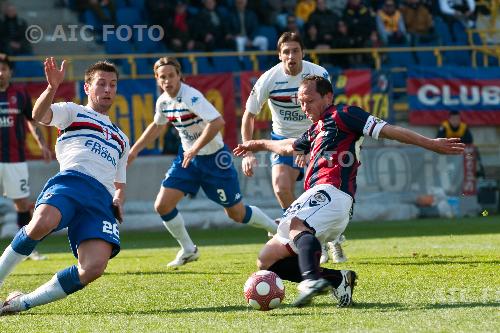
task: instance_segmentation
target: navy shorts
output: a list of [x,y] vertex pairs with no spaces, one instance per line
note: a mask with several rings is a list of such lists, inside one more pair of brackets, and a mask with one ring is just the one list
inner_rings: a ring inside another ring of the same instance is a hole
[[49,179],[38,198],[36,202],[36,207],[42,204],[47,204],[57,208],[60,212],[62,216],[61,220],[54,232],[68,227],[68,237],[72,251],[75,257],[78,258],[77,250],[79,246],[83,241],[91,239],[101,239],[113,245],[111,258],[117,255],[120,250],[120,241],[118,225],[113,214],[112,205],[112,197],[106,188],[94,178],[79,172],[69,170],[61,172]]
[[172,165],[166,174],[165,178],[162,182],[163,187],[176,189],[188,194],[195,195],[201,187],[209,199],[225,207],[231,207],[241,201],[242,197],[239,185],[237,172],[233,164],[232,154],[226,146],[213,154],[207,155],[199,155],[192,159],[187,169],[182,167],[183,155],[184,150],[180,146],[178,154]]
[[[296,181],[301,181],[304,177],[304,169],[296,165],[293,156],[289,156],[287,155],[285,156],[274,153],[272,153],[270,159],[271,163],[271,167],[278,164],[284,164],[289,166],[293,168],[300,171],[299,175],[297,177]],[[286,137],[278,135],[273,132],[271,132],[271,139],[274,140],[280,140],[287,139]]]

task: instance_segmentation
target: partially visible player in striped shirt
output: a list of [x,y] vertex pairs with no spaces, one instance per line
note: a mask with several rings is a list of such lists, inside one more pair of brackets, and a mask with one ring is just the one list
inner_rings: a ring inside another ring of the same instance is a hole
[[[10,84],[13,71],[12,64],[6,55],[0,53],[0,182],[3,186],[5,196],[13,200],[17,216],[17,224],[20,229],[29,223],[31,216],[31,209],[28,167],[25,154],[26,144],[26,127],[29,129],[41,150],[44,161],[48,163],[51,161],[51,153],[38,126],[33,120],[31,113],[32,109],[31,97],[23,87]],[[28,258],[35,260],[43,260],[47,257],[34,250]]]

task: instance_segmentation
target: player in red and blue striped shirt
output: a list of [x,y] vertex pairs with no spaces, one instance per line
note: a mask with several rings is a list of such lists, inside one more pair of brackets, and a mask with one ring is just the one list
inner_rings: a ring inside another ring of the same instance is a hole
[[441,154],[463,154],[464,145],[457,139],[430,139],[407,129],[390,125],[355,106],[332,105],[333,93],[331,82],[320,76],[309,76],[304,79],[300,86],[298,96],[302,110],[314,124],[298,139],[274,140],[251,140],[239,145],[233,152],[238,156],[243,156],[249,151],[257,151],[266,150],[285,155],[298,154],[297,161],[303,164],[305,155],[310,154],[309,164],[306,172],[305,191],[287,210],[281,220],[277,233],[264,247],[259,254],[258,263],[259,269],[265,269],[275,272],[283,279],[298,282],[299,295],[293,304],[300,307],[310,303],[313,297],[330,289],[341,307],[350,306],[357,273],[350,270],[336,270],[319,267],[321,244],[330,239],[334,239],[344,231],[348,223],[356,189],[356,176],[359,165],[359,150],[364,136],[393,139],[404,143],[413,144]]

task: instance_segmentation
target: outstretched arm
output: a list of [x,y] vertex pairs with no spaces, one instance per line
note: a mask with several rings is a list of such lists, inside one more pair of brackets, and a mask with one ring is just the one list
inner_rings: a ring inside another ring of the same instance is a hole
[[50,57],[45,59],[44,66],[45,74],[48,85],[44,92],[40,96],[36,101],[32,111],[32,115],[33,119],[44,124],[49,124],[52,119],[52,112],[50,108],[59,85],[63,82],[65,73],[66,65],[67,64],[64,59],[60,69],[57,68],[57,64],[54,58]]
[[381,130],[379,137],[382,138],[386,138],[398,141],[403,143],[412,144],[442,154],[462,154],[464,150],[465,145],[461,143],[459,138],[440,138],[432,139],[419,134],[411,130],[397,126],[386,124]]
[[274,152],[280,155],[293,155],[294,150],[293,145],[296,139],[290,138],[291,139],[279,140],[250,140],[238,145],[232,152],[237,156],[245,156],[247,152],[268,151]]

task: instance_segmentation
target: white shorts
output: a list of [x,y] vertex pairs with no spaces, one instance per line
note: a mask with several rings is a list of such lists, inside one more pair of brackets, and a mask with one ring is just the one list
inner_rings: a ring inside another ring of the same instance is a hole
[[311,228],[315,230],[315,235],[322,245],[328,241],[332,241],[338,238],[344,231],[349,221],[353,200],[351,196],[331,185],[327,184],[321,184],[311,188],[305,192],[297,199],[292,204],[284,214],[278,227],[277,238],[283,245],[288,245],[295,253],[299,253],[293,241],[289,239],[290,224],[292,219],[296,217],[304,221]]
[[25,198],[30,196],[30,191],[28,183],[28,166],[26,162],[20,162],[18,163],[0,163],[0,182],[3,186],[5,196],[11,199],[18,199]]

